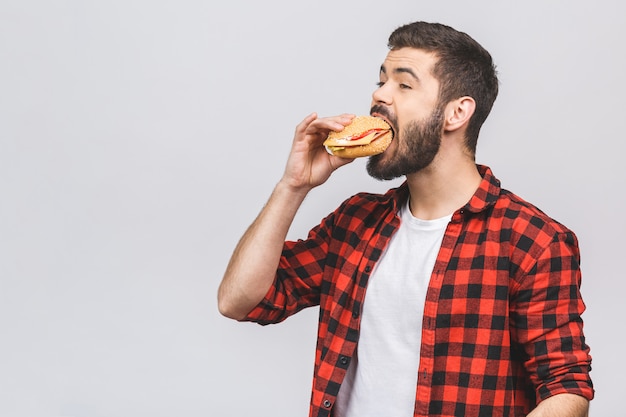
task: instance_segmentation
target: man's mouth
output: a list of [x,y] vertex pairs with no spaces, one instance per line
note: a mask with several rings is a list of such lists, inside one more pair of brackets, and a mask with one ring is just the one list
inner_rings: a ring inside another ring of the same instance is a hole
[[369,115],[382,119],[390,126],[391,130],[392,136],[394,139],[396,136],[396,129],[393,123],[384,115],[378,112],[374,111]]

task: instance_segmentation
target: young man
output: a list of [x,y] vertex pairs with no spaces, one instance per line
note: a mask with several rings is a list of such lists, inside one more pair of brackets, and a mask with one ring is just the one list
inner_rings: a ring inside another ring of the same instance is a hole
[[361,193],[350,198],[312,230],[305,241],[284,242],[291,223],[307,192],[326,181],[334,170],[351,161],[328,155],[322,144],[330,130],[339,131],[352,120],[353,114],[319,119],[314,113],[298,124],[285,172],[259,216],[244,234],[231,259],[219,290],[219,309],[227,317],[266,324],[279,322],[306,307],[320,305],[320,315],[310,415],[343,417],[386,416],[586,416],[593,389],[589,374],[591,358],[583,334],[578,245],[574,234],[533,206],[503,188],[488,167],[476,165],[474,156],[479,131],[497,95],[498,83],[491,55],[470,37],[444,25],[418,22],[397,28],[389,38],[390,51],[381,67],[379,86],[373,94],[371,114],[386,120],[393,127],[394,139],[386,152],[368,159],[367,171],[375,178],[388,179],[406,176],[405,184],[382,195]]

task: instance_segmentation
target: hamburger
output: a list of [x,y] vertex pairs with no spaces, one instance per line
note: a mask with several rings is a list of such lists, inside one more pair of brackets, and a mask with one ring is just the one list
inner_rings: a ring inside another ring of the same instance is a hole
[[329,153],[344,158],[355,158],[369,156],[379,154],[386,150],[393,138],[393,133],[389,124],[381,118],[370,116],[357,116],[340,132],[331,131],[323,144]]

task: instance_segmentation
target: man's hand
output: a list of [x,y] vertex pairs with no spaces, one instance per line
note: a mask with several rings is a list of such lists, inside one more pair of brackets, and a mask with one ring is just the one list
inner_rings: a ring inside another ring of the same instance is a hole
[[334,170],[353,161],[353,160],[330,155],[322,144],[331,130],[340,131],[354,119],[354,115],[348,114],[318,119],[317,114],[313,113],[305,118],[296,128],[291,151],[282,180],[283,183],[294,189],[309,190],[325,182],[330,176]]

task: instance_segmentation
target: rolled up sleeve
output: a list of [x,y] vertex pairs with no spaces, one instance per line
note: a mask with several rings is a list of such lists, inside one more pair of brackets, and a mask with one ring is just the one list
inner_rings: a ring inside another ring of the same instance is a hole
[[585,342],[582,316],[585,306],[580,293],[581,282],[580,259],[576,237],[572,232],[565,232],[557,235],[552,241],[538,256],[536,262],[519,281],[511,299],[511,320],[514,328],[513,335],[514,341],[522,347],[526,356],[524,364],[535,387],[538,402],[554,395],[562,393],[576,394],[591,400],[594,395],[593,385],[589,375],[591,368],[590,348]]
[[328,246],[328,228],[332,222],[333,215],[330,215],[308,233],[307,240],[289,241],[285,242],[274,281],[264,298],[242,321],[251,321],[263,325],[278,323],[305,308],[319,305],[320,299],[320,290]]

